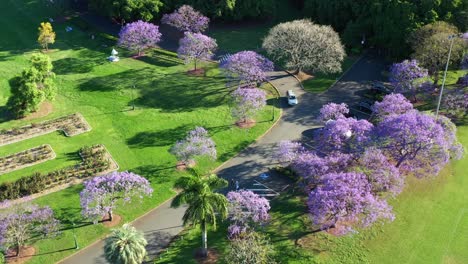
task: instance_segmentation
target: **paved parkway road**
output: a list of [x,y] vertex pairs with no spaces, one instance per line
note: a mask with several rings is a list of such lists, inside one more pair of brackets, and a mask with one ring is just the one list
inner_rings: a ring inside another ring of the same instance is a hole
[[[344,102],[352,104],[360,100],[360,95],[363,90],[368,88],[366,82],[382,78],[381,73],[385,66],[382,61],[371,55],[367,55],[362,58],[332,87],[327,92],[320,94],[312,94],[304,92],[295,78],[281,71],[271,73],[272,82],[279,90],[282,95],[281,107],[283,108],[283,115],[279,122],[263,137],[223,165],[218,171],[218,175],[226,179],[238,180],[241,188],[251,188],[254,180],[261,181],[258,176],[276,165],[275,153],[277,143],[282,140],[305,140],[312,130],[320,125],[316,120],[320,107],[324,104],[330,102]],[[149,243],[147,249],[150,257],[156,256],[162,249],[166,247],[172,238],[182,230],[182,223],[181,219],[185,209],[181,208],[176,209],[170,208],[170,200],[133,223],[136,228],[144,232]],[[106,263],[103,254],[103,242],[102,240],[59,262],[65,264],[95,264]],[[299,100],[299,105],[289,108],[284,97],[288,89],[294,90]],[[278,191],[286,184],[273,174],[268,180],[261,182]]]

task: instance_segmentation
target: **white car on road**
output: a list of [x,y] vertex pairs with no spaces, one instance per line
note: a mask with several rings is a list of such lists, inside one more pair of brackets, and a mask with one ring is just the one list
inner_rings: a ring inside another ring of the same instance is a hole
[[298,104],[298,100],[296,96],[292,90],[288,90],[287,93],[288,104],[292,106]]

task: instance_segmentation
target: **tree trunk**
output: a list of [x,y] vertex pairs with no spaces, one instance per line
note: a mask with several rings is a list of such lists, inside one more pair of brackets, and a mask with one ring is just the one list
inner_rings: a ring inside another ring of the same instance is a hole
[[111,223],[113,219],[113,215],[112,210],[109,210],[108,213],[109,220]]
[[194,63],[194,67],[195,67],[194,71],[198,70],[197,69],[197,61],[195,58]]
[[21,247],[19,243],[17,241],[16,246],[17,248],[16,255],[14,256],[18,257],[20,253],[20,249]]
[[202,223],[201,228],[202,226],[202,249],[201,253],[203,257],[207,257],[208,250],[207,247],[207,232],[206,223],[205,219]]
[[46,41],[45,46],[47,52],[48,50],[48,43]]
[[437,70],[436,69],[433,73],[434,83],[432,83],[436,86],[438,86],[439,74]]

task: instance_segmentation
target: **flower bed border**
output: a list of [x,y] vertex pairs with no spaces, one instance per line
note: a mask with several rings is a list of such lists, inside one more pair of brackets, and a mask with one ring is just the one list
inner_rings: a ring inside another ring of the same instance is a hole
[[[7,185],[16,184],[16,182],[26,178],[41,177],[47,178],[48,183],[44,184],[45,186],[41,191],[23,195],[21,193],[16,197],[4,197],[3,200],[8,199],[11,204],[16,204],[31,200],[55,192],[59,191],[74,185],[82,183],[83,181],[92,177],[99,176],[119,169],[119,165],[115,161],[104,145],[100,144],[90,147],[94,154],[97,151],[102,151],[102,160],[87,159],[87,157],[81,153],[84,148],[80,151],[80,157],[84,160],[77,165],[73,165],[66,168],[54,171],[44,175],[37,173],[21,178],[13,183],[6,183],[0,184],[0,192],[4,192]],[[100,168],[95,166],[96,163],[104,162],[106,166]],[[89,155],[93,158],[98,155]],[[59,179],[51,179],[54,177]]]
[[[35,147],[19,152],[4,157],[0,157],[0,175],[8,173],[14,171],[18,170],[38,164],[42,163],[46,161],[51,160],[56,158],[56,154],[52,148],[49,144],[44,144],[39,146]],[[32,162],[26,162],[21,164],[21,161],[14,161],[14,163],[19,164],[20,164],[20,165],[13,168],[10,168],[2,169],[7,165],[3,166],[4,160],[11,159],[9,158],[16,159],[14,158],[19,159],[21,155],[22,156],[26,154],[38,155],[34,152],[39,151],[44,148],[45,148],[47,157],[43,159],[39,159],[35,160]]]
[[[66,137],[70,137],[91,131],[91,127],[80,113],[75,113],[70,115],[64,116],[54,119],[45,121],[38,123],[34,123],[21,127],[8,130],[4,130],[0,132],[0,146],[3,146],[21,141],[54,132],[58,130],[63,131]],[[69,125],[70,126],[74,126],[74,129],[70,129]],[[21,131],[18,133],[14,131],[20,130]],[[76,121],[80,121],[77,123]]]

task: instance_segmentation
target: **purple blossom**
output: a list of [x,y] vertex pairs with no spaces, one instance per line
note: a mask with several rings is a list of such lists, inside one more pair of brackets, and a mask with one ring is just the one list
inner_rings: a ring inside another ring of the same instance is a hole
[[411,92],[414,97],[416,93],[415,88],[415,81],[419,79],[424,78],[428,76],[428,71],[420,66],[416,60],[405,60],[402,62],[393,64],[390,69],[390,75],[389,79],[392,84],[395,88],[395,92]]
[[195,64],[195,71],[197,68],[197,60],[208,60],[212,58],[214,51],[218,48],[215,40],[207,36],[200,33],[195,33],[185,32],[183,38],[179,42],[179,47],[177,51],[179,58],[184,59],[185,63],[189,63],[193,61]]
[[189,5],[183,5],[170,14],[164,14],[161,20],[162,23],[170,25],[180,30],[185,32],[185,31],[197,33],[205,31],[208,27],[209,22],[209,18],[206,17]]
[[253,51],[242,51],[232,55],[225,61],[221,63],[220,67],[225,70],[229,78],[234,81],[238,83],[259,84],[268,80],[266,73],[270,71],[273,71],[274,67],[272,62],[261,55]]
[[349,113],[349,109],[347,104],[343,103],[339,104],[333,103],[329,103],[324,105],[323,105],[320,111],[319,119],[323,122],[325,122],[331,120],[335,120],[341,118],[345,118],[345,115]]
[[264,91],[254,87],[238,87],[232,94],[233,99],[235,104],[232,113],[234,117],[236,117],[245,122],[245,121],[254,117],[260,109],[261,110],[266,104],[266,95]]
[[80,201],[83,216],[92,219],[96,224],[106,213],[112,222],[113,212],[118,206],[118,201],[122,201],[125,203],[129,203],[135,198],[143,199],[143,196],[151,196],[153,191],[148,180],[136,174],[125,171],[123,172],[113,172],[109,174],[95,177],[83,183],[84,187],[80,194]]
[[9,248],[15,246],[19,250],[28,241],[36,237],[52,237],[59,234],[60,222],[54,218],[53,210],[47,206],[41,207],[35,204],[30,204],[26,203],[14,205],[10,203],[10,205],[4,208],[0,214],[0,248]]
[[402,94],[395,94],[391,93],[393,94],[386,95],[381,102],[377,102],[372,106],[372,110],[374,114],[381,118],[391,115],[400,115],[413,110],[413,106],[410,101],[405,98]]
[[138,55],[141,56],[141,51],[148,48],[155,47],[161,39],[161,34],[159,31],[159,27],[153,24],[139,20],[135,22],[126,24],[119,33],[118,45],[126,48],[133,51],[138,51]]
[[314,141],[317,142],[317,148],[322,153],[327,153],[335,151],[339,151],[349,153],[361,150],[365,147],[369,140],[373,126],[371,123],[366,120],[358,120],[354,118],[338,118],[340,119],[327,121],[324,127],[317,131],[317,132],[314,136]]
[[350,222],[360,224],[365,227],[380,219],[394,220],[394,216],[391,212],[392,208],[388,205],[386,201],[380,199],[372,194],[371,187],[365,175],[361,173],[349,172],[351,173],[330,173],[323,176],[321,184],[310,192],[308,202],[309,209],[314,218],[314,223],[319,225],[323,228],[328,228],[334,226],[338,221],[343,222]]
[[251,191],[243,190],[234,192],[232,191],[227,194],[227,198],[229,202],[229,218],[232,222],[232,223],[228,230],[230,237],[232,237],[252,227],[252,225],[266,222],[270,217],[268,213],[270,206],[268,200],[256,194]]
[[444,98],[443,102],[444,110],[452,117],[458,118],[462,118],[463,116],[467,115],[468,103],[468,93],[463,90],[465,89],[461,90],[457,90],[452,92],[448,94],[443,97]]
[[206,156],[214,160],[217,158],[216,146],[214,141],[209,137],[208,131],[201,127],[197,127],[193,130],[188,132],[187,137],[183,140],[177,142],[171,149],[171,153],[175,155],[178,160],[183,162],[187,164],[193,163],[193,158],[201,156]]
[[289,163],[293,161],[297,158],[300,153],[304,151],[303,147],[302,147],[301,143],[297,142],[287,141],[289,140],[282,140],[278,145],[278,160],[282,163]]

